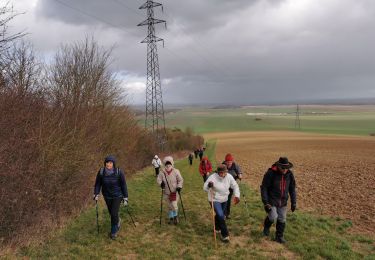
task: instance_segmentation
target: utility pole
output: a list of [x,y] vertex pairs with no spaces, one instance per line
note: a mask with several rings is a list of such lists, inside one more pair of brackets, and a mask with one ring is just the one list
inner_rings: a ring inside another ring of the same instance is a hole
[[295,129],[298,129],[296,128],[300,129],[301,125],[300,127],[300,119],[299,114],[300,116],[300,111],[299,104],[297,104],[296,112],[295,125]]
[[162,23],[166,24],[166,20],[154,19],[154,7],[161,7],[163,11],[162,4],[149,0],[148,0],[138,9],[147,9],[147,19],[137,25],[140,26],[148,26],[148,36],[140,43],[147,43],[147,72],[146,95],[146,109],[145,128],[150,130],[154,135],[161,149],[163,149],[167,139],[165,127],[165,122],[162,95],[159,67],[157,48],[157,42],[162,41],[164,47],[164,40],[155,36],[155,24]]

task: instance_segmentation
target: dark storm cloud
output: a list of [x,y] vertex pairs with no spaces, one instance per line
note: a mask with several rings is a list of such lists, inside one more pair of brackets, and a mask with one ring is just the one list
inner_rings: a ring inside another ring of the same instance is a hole
[[[162,2],[164,6],[164,12],[159,8],[155,9],[155,18],[167,20],[167,30],[161,25],[156,25],[156,34],[165,39],[165,48],[158,44],[161,77],[163,81],[163,95],[166,102],[203,103],[235,102],[243,103],[309,99],[363,97],[374,96],[375,68],[375,2],[371,0],[328,0],[323,2],[311,0],[240,0],[233,1],[223,0],[193,0],[185,1],[167,0]],[[137,9],[145,1],[115,0],[38,0],[36,7],[36,21],[43,20],[32,28],[33,42],[42,50],[52,51],[57,48],[59,42],[67,43],[81,40],[87,35],[92,35],[104,46],[115,46],[113,68],[120,72],[126,83],[130,86],[129,91],[135,91],[134,102],[141,103],[145,95],[138,90],[145,80],[146,64],[146,45],[138,43],[146,37],[147,27],[142,28],[135,26],[146,18],[145,10]]]

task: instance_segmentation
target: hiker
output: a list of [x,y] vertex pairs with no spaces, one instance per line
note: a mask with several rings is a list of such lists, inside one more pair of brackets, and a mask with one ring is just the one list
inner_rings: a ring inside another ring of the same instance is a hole
[[193,162],[193,153],[190,153],[188,157],[189,163],[191,166]]
[[199,170],[200,174],[203,178],[203,182],[207,182],[206,181],[210,173],[211,171],[212,173],[212,167],[211,163],[208,158],[207,156],[204,156],[201,161],[199,165]]
[[[225,161],[222,163],[226,165],[229,173],[235,180],[239,179],[241,182],[242,178],[242,172],[240,166],[234,161],[234,157],[229,153],[225,156]],[[231,201],[233,193],[233,189],[229,188],[229,193],[227,207],[225,214],[227,219],[230,219],[230,213]]]
[[104,163],[104,167],[100,169],[96,177],[95,185],[94,190],[94,199],[96,202],[99,198],[100,189],[101,190],[105,200],[109,213],[111,217],[111,230],[110,235],[111,239],[115,239],[120,228],[119,209],[121,202],[126,206],[128,205],[128,194],[126,181],[124,173],[121,169],[116,167],[116,162],[115,157],[110,155],[105,158]]
[[263,234],[268,237],[270,233],[270,228],[274,221],[277,220],[276,225],[276,234],[275,241],[281,243],[285,243],[286,241],[283,236],[284,230],[285,230],[287,209],[288,194],[290,194],[291,200],[291,211],[294,212],[296,208],[296,182],[292,171],[290,170],[294,165],[290,162],[289,162],[287,157],[280,157],[278,161],[276,162],[268,169],[263,178],[261,187],[260,185],[262,201],[267,215],[264,221],[264,225]]
[[198,153],[200,160],[201,161],[204,153],[202,148],[200,148]]
[[[225,218],[225,212],[227,204],[229,200],[229,188],[233,189],[234,197],[234,203],[238,204],[240,200],[240,192],[239,187],[232,175],[228,174],[227,166],[221,163],[217,168],[216,173],[210,175],[204,184],[203,188],[208,194],[208,199],[211,205],[211,196],[213,196],[213,205],[215,213],[215,228],[217,233],[221,233],[221,240],[224,242],[229,242],[229,233],[226,225]],[[209,193],[213,192],[213,194]]]
[[167,223],[177,225],[179,221],[178,216],[178,206],[179,194],[178,194],[181,190],[183,186],[183,179],[181,175],[179,170],[174,168],[174,162],[172,156],[166,156],[163,160],[164,167],[160,173],[157,178],[157,182],[164,191],[164,200],[168,203],[169,213],[168,211],[169,222]]
[[160,158],[159,159],[157,155],[155,155],[152,161],[152,165],[154,166],[155,170],[155,174],[156,178],[158,176],[161,164],[162,164]]
[[194,151],[195,159],[199,158],[198,157],[199,149],[195,149]]

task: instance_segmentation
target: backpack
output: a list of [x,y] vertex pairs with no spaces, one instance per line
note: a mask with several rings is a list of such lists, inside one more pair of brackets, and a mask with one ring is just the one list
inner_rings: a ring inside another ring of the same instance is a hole
[[[101,169],[100,167],[99,175],[102,179],[104,175],[104,170],[105,170],[103,166]],[[115,175],[116,177],[120,178],[120,169],[117,167],[116,166]]]

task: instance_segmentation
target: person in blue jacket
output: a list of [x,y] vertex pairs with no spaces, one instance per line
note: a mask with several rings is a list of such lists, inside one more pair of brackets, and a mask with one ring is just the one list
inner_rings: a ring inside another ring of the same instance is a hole
[[120,228],[119,208],[122,202],[126,207],[128,204],[128,195],[127,186],[124,173],[121,169],[116,167],[116,160],[114,156],[107,156],[104,161],[104,167],[100,169],[97,175],[94,190],[94,200],[98,201],[100,190],[101,190],[107,206],[109,213],[111,217],[111,230],[110,235],[111,239],[115,239]]

